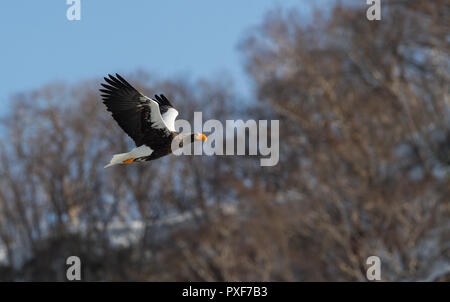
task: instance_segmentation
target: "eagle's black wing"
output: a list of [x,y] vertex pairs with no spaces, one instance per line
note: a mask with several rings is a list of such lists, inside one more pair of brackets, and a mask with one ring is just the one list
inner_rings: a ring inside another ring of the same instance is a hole
[[102,94],[103,102],[107,107],[108,111],[112,112],[113,117],[119,125],[135,142],[138,147],[144,144],[144,137],[155,136],[168,136],[171,134],[161,115],[158,102],[145,96],[139,92],[124,79],[116,73],[116,77],[109,75],[109,78],[104,78],[108,84],[100,84],[106,89],[99,89]]

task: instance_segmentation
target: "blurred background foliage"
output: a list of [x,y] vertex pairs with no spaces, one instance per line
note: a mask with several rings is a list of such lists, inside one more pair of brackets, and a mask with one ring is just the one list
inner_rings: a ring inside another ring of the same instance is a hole
[[249,30],[239,47],[255,92],[251,100],[243,99],[233,90],[232,79],[217,76],[204,80],[154,78],[150,73],[139,71],[124,76],[148,95],[164,92],[180,111],[180,118],[192,121],[194,111],[203,111],[203,119],[280,119],[280,163],[274,167],[260,167],[258,158],[253,156],[170,156],[150,163],[102,169],[113,154],[129,150],[133,144],[106,112],[98,91],[100,78],[73,85],[51,84],[35,91],[17,94],[10,102],[12,108],[3,116],[0,149],[0,280],[65,281],[66,258],[75,254],[82,259],[82,280],[96,281],[365,281],[367,256],[378,255],[382,262],[382,281],[425,280],[450,282],[450,187],[449,182],[450,160],[449,37],[450,1],[397,1],[383,2],[382,21],[370,23],[365,17],[366,7],[337,5],[328,17],[317,13],[312,24],[304,25],[295,10],[271,10],[257,29]]

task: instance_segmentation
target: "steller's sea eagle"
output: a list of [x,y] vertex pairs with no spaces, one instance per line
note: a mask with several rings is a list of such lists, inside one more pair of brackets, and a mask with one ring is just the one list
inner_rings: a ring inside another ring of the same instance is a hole
[[100,84],[105,88],[100,90],[103,102],[106,106],[108,111],[112,112],[112,116],[119,125],[134,141],[137,147],[127,153],[123,153],[114,155],[110,162],[105,168],[118,164],[129,164],[135,162],[150,161],[172,153],[172,142],[175,140],[174,144],[178,149],[197,140],[205,141],[207,139],[205,135],[196,133],[190,133],[180,134],[175,131],[175,122],[178,112],[164,95],[155,95],[155,99],[145,96],[139,92],[117,73],[115,77],[109,74],[109,78],[104,78],[107,84]]

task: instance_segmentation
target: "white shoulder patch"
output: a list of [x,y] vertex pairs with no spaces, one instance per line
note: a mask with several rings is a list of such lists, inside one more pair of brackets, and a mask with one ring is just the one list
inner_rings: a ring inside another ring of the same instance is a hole
[[160,113],[159,107],[158,103],[151,99],[150,98],[150,102],[151,116],[150,117],[153,124],[152,128],[161,129],[167,128],[167,127]]
[[169,108],[167,112],[165,112],[162,116],[162,118],[170,131],[175,131],[175,124],[174,126],[175,120],[178,115],[179,114],[177,110],[173,108]]

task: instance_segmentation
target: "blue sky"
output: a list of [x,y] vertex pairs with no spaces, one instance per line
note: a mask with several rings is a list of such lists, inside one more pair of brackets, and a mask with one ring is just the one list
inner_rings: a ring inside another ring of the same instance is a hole
[[125,74],[141,69],[165,77],[175,76],[179,74],[192,76],[194,79],[227,72],[234,78],[236,88],[243,93],[248,92],[248,84],[242,65],[242,57],[236,46],[243,37],[246,30],[260,23],[268,10],[278,6],[287,8],[297,7],[302,14],[309,15],[313,6],[318,7],[322,1],[317,2],[297,0],[194,0],[190,1],[172,0],[160,1],[146,0],[81,0],[81,21],[67,21],[66,16],[67,5],[65,0],[1,0],[0,5],[0,36],[1,40],[0,73],[0,101],[2,105],[12,93],[34,89],[55,80],[73,83],[80,80],[103,76],[108,73],[118,72]]

